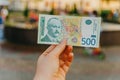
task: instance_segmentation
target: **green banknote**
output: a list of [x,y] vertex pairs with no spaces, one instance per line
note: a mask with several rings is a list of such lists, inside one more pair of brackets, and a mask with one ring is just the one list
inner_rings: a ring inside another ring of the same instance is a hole
[[59,44],[65,37],[67,40],[67,44],[70,45],[74,46],[91,47],[99,47],[100,32],[101,22],[101,18],[99,17],[87,17],[71,16],[62,16],[52,15],[48,15],[40,14],[39,16],[38,33],[38,44]]

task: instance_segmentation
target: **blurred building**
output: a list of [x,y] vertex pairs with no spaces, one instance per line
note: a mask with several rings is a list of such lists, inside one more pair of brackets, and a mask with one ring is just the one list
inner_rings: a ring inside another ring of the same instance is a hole
[[4,6],[9,5],[9,0],[0,0],[0,6]]
[[81,9],[89,11],[94,10],[105,9],[109,10],[114,9],[120,9],[120,0],[9,0],[11,4],[9,6],[10,9],[15,10],[24,10],[26,6],[30,9],[37,9],[41,11],[50,11],[53,5],[55,9],[61,8],[59,9],[64,9],[66,8],[66,4],[67,6],[68,4],[71,9],[75,3],[76,4],[79,11]]
[[16,10],[14,11],[19,10],[24,10],[27,2],[27,0],[9,0],[10,2],[9,9],[12,10]]
[[120,0],[100,0],[102,1],[101,5],[101,9],[105,10],[109,10],[120,9]]

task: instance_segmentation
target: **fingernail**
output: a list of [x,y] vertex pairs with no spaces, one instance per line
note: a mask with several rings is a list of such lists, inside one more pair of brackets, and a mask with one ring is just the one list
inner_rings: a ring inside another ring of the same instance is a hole
[[67,41],[68,40],[64,38],[61,42],[62,43],[66,43]]

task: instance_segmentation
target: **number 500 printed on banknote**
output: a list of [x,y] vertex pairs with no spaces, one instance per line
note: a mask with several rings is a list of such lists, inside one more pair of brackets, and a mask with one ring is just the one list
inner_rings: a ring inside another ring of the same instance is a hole
[[99,17],[95,18],[97,17],[85,17],[69,16],[62,16],[50,15],[46,15],[40,14],[39,16],[38,33],[38,44],[57,44],[61,42],[61,39],[62,41],[65,37],[67,40],[67,44],[70,45],[74,46],[91,47],[99,47],[100,32],[101,22],[101,18]]

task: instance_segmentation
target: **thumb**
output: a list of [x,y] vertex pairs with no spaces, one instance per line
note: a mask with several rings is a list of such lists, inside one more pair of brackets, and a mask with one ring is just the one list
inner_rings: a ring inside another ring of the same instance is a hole
[[59,55],[63,52],[66,47],[67,41],[66,43],[66,39],[65,39],[51,51],[50,55],[56,56],[59,57]]

